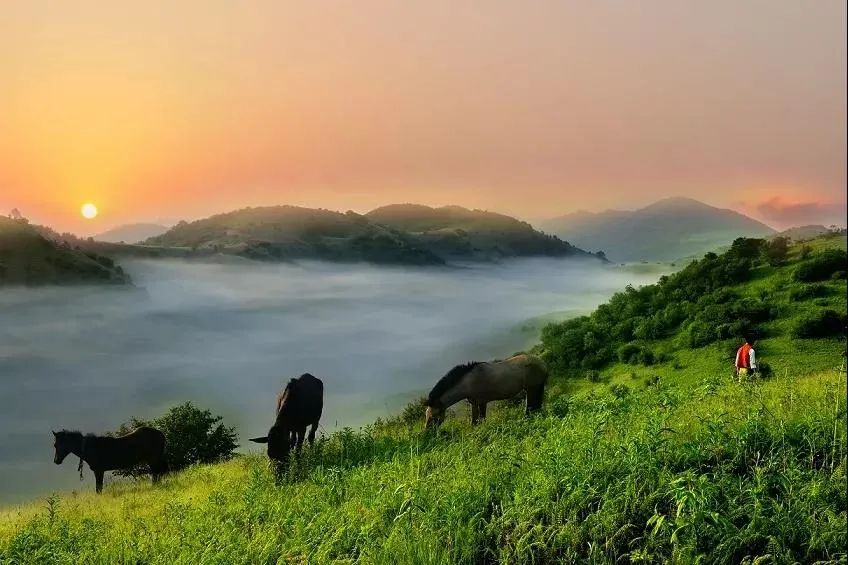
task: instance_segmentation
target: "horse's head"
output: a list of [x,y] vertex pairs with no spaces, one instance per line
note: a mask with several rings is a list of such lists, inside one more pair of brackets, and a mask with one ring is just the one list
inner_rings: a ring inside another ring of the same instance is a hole
[[250,441],[257,443],[264,443],[268,445],[267,452],[269,458],[279,462],[287,461],[291,446],[291,434],[288,426],[277,423],[269,431],[268,435],[263,437],[251,438]]
[[57,432],[53,431],[54,439],[54,447],[55,451],[54,456],[54,463],[58,465],[62,463],[63,461],[72,450],[74,445],[76,445],[75,438],[80,434],[64,431]]
[[439,406],[428,405],[425,414],[425,429],[435,429],[443,422],[445,415],[445,409]]

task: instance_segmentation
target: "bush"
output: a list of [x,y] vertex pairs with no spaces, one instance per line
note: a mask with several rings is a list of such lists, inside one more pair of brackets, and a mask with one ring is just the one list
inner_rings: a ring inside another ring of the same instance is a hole
[[772,376],[773,372],[772,368],[768,363],[764,362],[759,362],[757,369],[759,373],[762,378],[768,378]]
[[798,321],[792,328],[792,336],[796,338],[810,338],[827,337],[841,334],[845,332],[846,316],[830,309],[821,310]]
[[835,273],[846,270],[846,263],[848,259],[844,250],[828,249],[807,260],[796,268],[793,274],[794,280],[802,282],[811,282],[825,280],[831,278]]
[[627,343],[619,348],[618,353],[619,360],[623,363],[634,364],[638,362],[640,351],[640,347],[633,343]]
[[[134,418],[128,423],[121,425],[115,435],[122,435],[128,433],[140,426],[148,426],[156,428],[163,432],[166,438],[166,456],[170,470],[175,471],[196,463],[214,463],[232,458],[238,445],[238,437],[234,428],[223,426],[221,416],[213,416],[209,410],[201,410],[189,402],[170,408],[168,413],[161,417],[152,421],[146,421]],[[139,476],[150,472],[145,466],[122,471],[115,471],[116,475]]]
[[812,252],[812,247],[806,244],[801,247],[800,251],[799,256],[802,260],[808,258]]
[[827,286],[817,283],[815,284],[806,284],[797,286],[793,286],[789,292],[789,298],[793,301],[800,301],[825,296],[828,292]]
[[588,370],[586,373],[586,377],[590,382],[595,383],[600,382],[601,380],[601,376],[599,371],[595,370]]

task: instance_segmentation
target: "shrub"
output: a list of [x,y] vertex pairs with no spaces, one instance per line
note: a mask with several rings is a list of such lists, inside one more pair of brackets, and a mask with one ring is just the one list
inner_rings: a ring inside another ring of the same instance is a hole
[[831,278],[833,274],[841,271],[845,271],[847,259],[846,251],[834,249],[827,249],[804,262],[795,269],[793,276],[796,281],[805,282],[811,282],[825,280]]
[[792,336],[796,338],[808,338],[827,337],[841,334],[845,331],[846,316],[830,309],[821,310],[798,321],[792,328]]
[[759,373],[762,378],[768,378],[772,376],[773,372],[772,368],[768,363],[764,362],[759,362],[757,369]]
[[642,365],[649,366],[655,364],[656,358],[654,354],[649,348],[643,347],[639,353],[639,361]]
[[848,274],[845,270],[841,270],[834,272],[831,277],[832,280],[840,280],[845,279]]
[[[212,415],[211,411],[198,408],[190,401],[170,409],[168,413],[161,417],[152,421],[146,421],[134,418],[128,423],[121,425],[115,435],[123,435],[140,426],[151,426],[162,431],[166,438],[166,455],[170,470],[175,471],[197,463],[214,463],[232,458],[238,445],[238,437],[234,428],[226,427],[221,423],[222,417]],[[138,467],[124,471],[116,471],[115,474],[127,476],[138,476],[150,472],[146,467]]]
[[586,373],[586,377],[590,382],[595,383],[600,382],[601,380],[601,376],[599,371],[595,370],[588,370]]
[[640,347],[633,343],[627,343],[619,348],[618,353],[619,360],[624,363],[633,364],[638,362],[640,351]]
[[828,291],[827,287],[821,284],[816,283],[812,284],[806,284],[793,286],[789,292],[789,298],[793,301],[799,301],[819,297],[826,295]]
[[660,376],[658,375],[651,375],[644,380],[644,383],[645,387],[656,386],[658,386],[660,381]]
[[808,258],[812,252],[812,247],[809,245],[804,244],[801,248],[799,253],[799,257],[803,260]]

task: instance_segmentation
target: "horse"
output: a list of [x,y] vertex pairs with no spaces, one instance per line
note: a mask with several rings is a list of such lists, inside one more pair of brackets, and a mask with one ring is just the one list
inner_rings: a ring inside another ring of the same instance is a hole
[[298,378],[292,378],[277,398],[276,419],[267,436],[249,439],[254,443],[268,443],[267,454],[274,464],[278,477],[285,469],[291,448],[295,449],[296,454],[300,454],[307,426],[311,426],[308,436],[309,445],[314,444],[315,435],[323,409],[323,384],[321,380],[306,372]]
[[493,362],[471,362],[455,366],[439,380],[429,393],[426,404],[425,427],[430,428],[438,427],[444,419],[446,409],[463,399],[467,399],[472,406],[471,420],[473,426],[486,416],[487,402],[508,399],[526,390],[526,415],[541,408],[548,374],[544,363],[537,357],[525,354],[519,354],[505,360]]
[[53,431],[55,452],[54,463],[60,466],[68,454],[72,453],[80,458],[78,469],[82,480],[83,462],[88,463],[89,467],[94,473],[96,481],[96,493],[102,493],[104,473],[110,470],[129,469],[140,464],[149,464],[154,484],[158,483],[162,475],[169,471],[165,455],[165,435],[155,428],[143,426],[125,435],[116,437],[88,434],[84,435],[78,431],[62,430],[58,432]]

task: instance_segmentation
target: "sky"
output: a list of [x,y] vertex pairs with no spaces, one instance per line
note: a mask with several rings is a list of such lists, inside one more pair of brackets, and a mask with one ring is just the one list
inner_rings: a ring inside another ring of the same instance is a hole
[[[34,221],[87,235],[126,222],[191,219],[246,206],[286,204],[364,211],[388,203],[456,204],[537,219],[580,210],[629,209],[669,196],[687,196],[744,212],[779,228],[805,223],[844,223],[846,191],[846,8],[844,0],[649,1],[392,1],[234,2],[187,0],[179,2],[51,2],[32,0],[0,4],[0,214],[15,207]],[[80,217],[80,205],[95,202],[101,214],[92,221]]]

